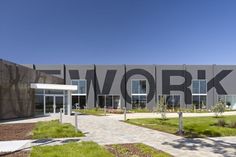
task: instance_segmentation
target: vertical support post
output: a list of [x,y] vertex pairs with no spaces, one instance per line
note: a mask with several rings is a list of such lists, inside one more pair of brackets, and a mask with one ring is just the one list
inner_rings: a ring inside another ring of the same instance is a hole
[[63,114],[66,115],[65,110],[65,103],[63,106]]
[[67,97],[68,95],[67,102],[67,106],[68,104],[67,109],[67,115],[71,115],[72,106],[71,99],[71,91],[68,90],[68,94]]
[[126,107],[124,107],[124,121],[126,121],[126,114],[127,112]]
[[75,112],[75,130],[77,133],[78,127],[78,121],[77,120],[78,114],[79,113]]
[[63,108],[60,108],[60,123],[62,123],[62,116]]
[[104,106],[104,114],[106,117],[106,103]]
[[181,135],[183,135],[183,113],[181,112],[177,113],[179,114],[179,129],[178,133]]

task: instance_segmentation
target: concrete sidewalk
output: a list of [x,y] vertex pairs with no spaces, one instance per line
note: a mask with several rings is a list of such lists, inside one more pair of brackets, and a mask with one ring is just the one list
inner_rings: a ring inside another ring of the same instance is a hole
[[69,142],[75,142],[86,141],[86,139],[82,139],[87,137],[77,137],[73,138],[73,137],[71,138],[58,138],[46,139],[28,140],[20,140],[4,141],[0,141],[0,153],[3,152],[12,152],[20,150],[28,150],[32,148],[34,146],[47,146],[58,145],[65,144]]

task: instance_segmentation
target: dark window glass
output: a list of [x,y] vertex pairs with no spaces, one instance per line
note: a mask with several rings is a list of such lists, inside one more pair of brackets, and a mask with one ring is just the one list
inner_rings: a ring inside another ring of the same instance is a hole
[[144,94],[146,93],[146,80],[140,80],[139,84],[140,82],[140,89],[139,93]]
[[199,94],[199,81],[195,80],[192,82],[192,93],[195,94]]
[[98,105],[100,108],[104,108],[105,104],[105,96],[98,96]]
[[132,94],[139,94],[139,80],[132,80]]
[[44,94],[43,89],[35,89],[35,94]]
[[132,108],[135,109],[139,107],[139,96],[132,96]]
[[112,108],[112,96],[108,95],[106,97],[106,107],[108,108]]
[[205,80],[201,80],[200,83],[200,93],[202,94],[206,94],[207,92],[207,87],[206,89],[207,85],[206,87],[206,81]]
[[200,108],[205,109],[206,107],[206,96],[200,96],[200,105],[199,103]]
[[113,96],[113,108],[116,109],[120,106],[120,96]]
[[38,115],[43,115],[44,113],[44,96],[42,95],[36,95],[35,98],[35,114]]
[[78,90],[79,94],[86,94],[86,81],[84,80],[80,80],[79,83],[79,92]]
[[45,90],[45,94],[64,94],[63,91],[64,90]]
[[173,97],[168,95],[167,97],[166,95],[166,101],[167,109],[172,109],[173,107],[174,101]]
[[147,97],[145,96],[141,96],[143,95],[139,96],[139,100],[140,98],[139,103],[140,101],[139,107],[143,109],[144,107],[145,109],[146,105]]
[[180,96],[178,95],[174,95],[173,99],[174,97],[174,107],[176,110],[180,108]]
[[192,99],[193,104],[197,110],[199,108],[200,98],[200,96],[196,95],[198,96],[193,96]]

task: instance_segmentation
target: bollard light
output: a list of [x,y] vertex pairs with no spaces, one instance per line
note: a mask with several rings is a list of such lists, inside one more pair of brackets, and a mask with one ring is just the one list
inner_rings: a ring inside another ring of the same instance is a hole
[[124,107],[124,121],[126,121],[126,114],[127,110],[126,112],[126,107]]
[[75,129],[76,133],[78,129],[78,124],[77,120],[78,114],[79,113],[75,112]]
[[179,129],[178,133],[181,135],[183,135],[183,131],[184,133],[183,128],[183,113],[182,112],[178,112],[179,116]]
[[60,118],[59,122],[62,123],[62,118],[63,108],[60,108]]
[[104,114],[106,117],[106,105],[104,105]]

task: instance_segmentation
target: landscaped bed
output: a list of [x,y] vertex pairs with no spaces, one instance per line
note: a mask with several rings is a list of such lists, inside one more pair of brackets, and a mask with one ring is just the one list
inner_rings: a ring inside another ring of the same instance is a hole
[[31,152],[31,157],[56,157],[54,156],[59,157],[109,157],[113,156],[111,153],[104,148],[93,142],[82,142],[78,143],[72,142],[73,143],[63,144],[65,145],[47,146],[41,146],[33,147],[32,151]]
[[[101,116],[105,116],[105,112],[104,108],[96,108],[92,109],[76,109],[72,111],[78,112],[82,114],[90,115]],[[124,112],[123,110],[119,109],[111,109],[107,108],[106,110],[106,114],[123,114]]]
[[[31,151],[23,151],[8,153],[4,153],[4,157],[43,157],[66,157],[119,157],[170,157],[172,156],[168,154],[159,150],[157,150],[151,147],[144,144],[139,143],[131,144],[115,144],[111,145],[101,146],[93,142],[81,142],[77,143],[75,142],[71,142],[63,145],[47,146],[37,146],[33,147]],[[1,157],[1,152],[0,155]]]
[[0,141],[15,140],[37,139],[50,138],[54,138],[73,137],[79,137],[84,136],[84,134],[78,130],[77,132],[74,127],[70,124],[60,124],[58,120],[54,120],[52,121],[43,122],[31,123],[27,123],[7,124],[1,124],[0,127]]
[[19,151],[15,152],[11,152],[5,153],[0,153],[0,157],[29,157],[30,155],[30,151]]
[[[212,137],[227,136],[236,136],[236,116],[225,116],[221,117],[217,117],[219,118],[213,117],[184,117],[183,119],[184,131],[184,135],[182,136],[189,137],[204,137],[208,136]],[[157,118],[144,118],[142,119],[130,119],[126,121],[128,123],[140,126],[157,130],[169,133],[176,134],[178,130],[178,118],[172,118],[164,120]]]
[[168,154],[159,150],[157,150],[151,147],[144,144],[138,143],[136,144],[121,144],[107,145],[106,148],[113,154],[117,157],[169,157],[172,156]]
[[97,144],[93,142],[84,142],[76,143],[72,142],[67,144],[55,146],[51,146],[33,147],[32,151],[31,152],[31,157],[41,157],[42,155],[45,157],[54,157],[52,156],[63,157],[65,156],[70,157],[135,157],[170,157],[171,155],[155,149],[149,146],[142,144],[123,144],[107,145],[104,147],[100,146]]
[[35,123],[20,123],[16,124],[1,124],[0,127],[0,141],[13,140],[21,140],[32,139],[32,131],[35,126]]
[[33,138],[36,139],[51,138],[55,138],[72,137],[80,137],[85,135],[80,131],[75,131],[75,127],[70,124],[65,123],[61,124],[58,120],[51,120],[53,121],[43,122],[38,122],[36,125],[36,126],[33,131]]

